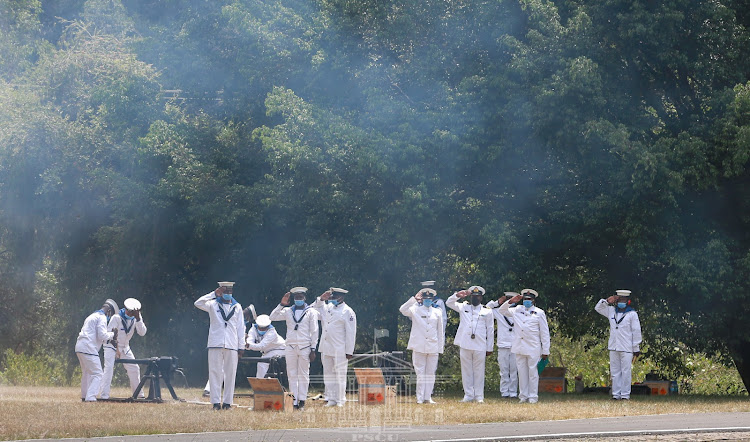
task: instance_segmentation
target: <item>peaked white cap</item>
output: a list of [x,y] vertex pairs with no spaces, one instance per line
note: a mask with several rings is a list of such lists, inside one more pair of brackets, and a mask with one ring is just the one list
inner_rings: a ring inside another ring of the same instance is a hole
[[526,288],[528,289],[524,289],[521,291],[521,295],[525,295],[528,294],[533,295],[535,299],[539,297],[539,296],[538,292],[532,289],[530,289]]
[[470,291],[473,296],[476,292],[479,292],[479,294],[483,295],[485,294],[485,290],[483,287],[476,285],[474,286],[469,287],[469,293]]
[[344,289],[335,287],[331,287],[329,290],[333,293],[348,294],[349,292],[349,291]]
[[631,291],[629,290],[616,290],[617,295],[620,296],[625,297],[629,297],[631,293]]
[[424,298],[427,297],[435,297],[437,294],[435,290],[434,289],[426,288],[425,288],[421,290],[423,299]]
[[124,307],[128,310],[140,310],[141,308],[141,302],[134,298],[127,298],[124,302]]
[[306,287],[300,287],[295,287],[291,289],[290,288],[290,293],[293,294],[306,294],[308,290]]
[[236,282],[224,281],[217,282],[218,283],[220,287],[233,287],[233,286],[235,283]]
[[119,310],[119,308],[117,304],[114,300],[110,299],[106,299],[105,304],[108,304],[113,310],[113,312],[118,312]]

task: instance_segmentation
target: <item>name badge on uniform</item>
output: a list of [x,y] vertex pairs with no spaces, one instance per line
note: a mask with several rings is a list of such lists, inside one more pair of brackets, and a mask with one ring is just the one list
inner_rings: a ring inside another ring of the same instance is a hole
[[422,318],[427,318],[427,316],[425,315],[423,316],[420,317]]

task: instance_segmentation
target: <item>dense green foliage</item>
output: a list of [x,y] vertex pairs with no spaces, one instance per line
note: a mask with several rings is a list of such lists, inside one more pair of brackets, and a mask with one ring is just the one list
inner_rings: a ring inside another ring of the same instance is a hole
[[442,296],[469,284],[482,284],[491,296],[530,286],[541,292],[540,305],[559,321],[559,336],[604,335],[592,305],[619,287],[636,293],[650,355],[657,366],[676,371],[684,361],[671,350],[682,342],[694,351],[718,352],[736,365],[747,387],[750,383],[750,329],[745,324],[750,276],[750,10],[744,1],[502,0],[220,0],[0,0],[0,279],[0,348],[26,353],[51,352],[72,358],[73,341],[84,317],[107,299],[141,298],[150,333],[133,346],[146,354],[177,354],[195,379],[203,376],[206,318],[191,303],[226,278],[236,280],[238,301],[268,312],[291,285],[306,285],[316,294],[331,286],[347,287],[360,320],[359,349],[370,348],[374,327],[392,330],[382,347],[395,348],[399,305],[426,279],[437,279]]

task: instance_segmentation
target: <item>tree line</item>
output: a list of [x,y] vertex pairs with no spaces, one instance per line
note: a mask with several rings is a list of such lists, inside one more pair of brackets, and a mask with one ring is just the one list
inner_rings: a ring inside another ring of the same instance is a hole
[[698,350],[719,350],[736,365],[746,386],[750,385],[750,330],[746,326],[750,251],[750,82],[750,7],[741,0],[652,2],[633,0],[268,0],[166,0],[0,0],[0,307],[0,348],[21,352],[53,352],[69,358],[82,320],[106,298],[140,298],[149,329],[144,345],[153,352],[176,352],[189,367],[204,364],[205,320],[191,303],[221,280],[236,280],[238,299],[269,312],[290,286],[302,285],[321,293],[330,286],[347,287],[361,323],[360,348],[369,349],[375,327],[392,331],[382,347],[395,350],[399,306],[426,279],[436,279],[441,295],[478,283],[491,295],[532,286],[564,335],[602,333],[591,308],[597,299],[624,287],[633,291],[654,356],[667,364],[674,341]]

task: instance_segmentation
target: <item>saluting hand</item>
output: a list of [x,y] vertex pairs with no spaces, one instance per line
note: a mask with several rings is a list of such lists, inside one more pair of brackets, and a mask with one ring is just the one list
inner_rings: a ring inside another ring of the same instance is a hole
[[329,290],[325,292],[320,296],[320,299],[325,301],[330,299],[332,295],[332,291]]
[[414,296],[417,301],[422,301],[423,297],[423,291],[421,290]]
[[606,301],[608,304],[613,305],[616,301],[616,296],[614,295],[607,298]]
[[134,311],[134,316],[138,322],[139,320],[140,322],[141,318],[140,309]]
[[522,295],[519,294],[510,299],[510,302],[513,303],[517,303],[523,299]]
[[456,293],[459,298],[463,298],[467,297],[470,293],[468,290],[461,290]]
[[223,294],[225,290],[225,287],[221,287],[221,286],[214,290],[216,297],[221,297]]
[[289,301],[290,299],[291,294],[290,292],[286,292],[282,298],[281,303],[281,305],[286,306],[290,305]]

